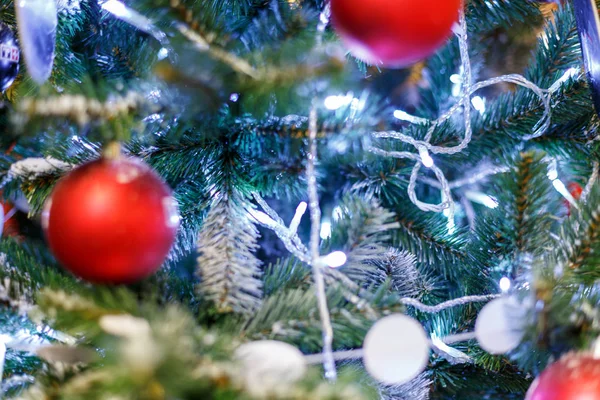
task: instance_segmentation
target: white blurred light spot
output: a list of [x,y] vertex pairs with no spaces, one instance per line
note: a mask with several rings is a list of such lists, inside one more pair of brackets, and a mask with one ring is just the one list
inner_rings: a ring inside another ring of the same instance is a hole
[[504,277],[500,280],[499,284],[501,291],[505,293],[509,291],[511,287],[511,282],[509,278],[505,277]]
[[474,96],[471,100],[473,106],[480,114],[484,114],[486,110],[486,100],[479,96]]
[[164,59],[168,56],[169,52],[169,50],[168,49],[163,47],[163,48],[160,49],[157,54],[159,60],[163,60]]
[[275,224],[275,221],[265,213],[257,210],[250,210],[250,214],[259,222],[266,225],[271,225]]
[[321,239],[325,240],[330,238],[332,233],[332,227],[331,222],[327,221],[323,221],[321,225],[320,234]]
[[350,94],[343,96],[329,96],[324,100],[324,104],[327,109],[332,110],[336,110],[344,106],[347,106],[353,103],[354,100],[358,101],[358,99],[354,99],[354,97]]
[[333,210],[332,214],[334,219],[334,220],[338,220],[343,217],[343,212],[341,208],[342,207],[336,206]]
[[237,93],[232,93],[230,96],[230,100],[233,102],[237,102],[239,99],[239,94]]
[[340,251],[335,251],[337,252],[333,252],[326,256],[322,258],[323,263],[331,268],[338,268],[342,266],[346,263],[347,259],[347,258],[346,254]]
[[565,185],[558,177],[558,173],[557,169],[556,162],[550,164],[547,175],[550,180],[551,180],[554,187],[556,191],[560,193],[572,206],[578,209],[579,208],[577,202]]
[[428,120],[423,118],[417,117],[407,113],[405,111],[401,110],[395,110],[393,114],[395,118],[400,120],[402,121],[406,121],[415,124],[427,124]]
[[450,76],[450,81],[455,84],[461,84],[462,82],[462,77],[458,74],[454,74]]
[[433,167],[434,163],[434,161],[431,157],[428,151],[425,147],[419,147],[419,152],[421,160],[421,161],[425,167],[429,168]]
[[115,0],[109,0],[102,4],[102,8],[119,17],[125,16],[129,15],[128,9],[126,7],[122,2]]
[[472,201],[485,206],[491,209],[496,209],[499,205],[498,201],[493,197],[480,192],[467,191],[465,194],[468,199]]

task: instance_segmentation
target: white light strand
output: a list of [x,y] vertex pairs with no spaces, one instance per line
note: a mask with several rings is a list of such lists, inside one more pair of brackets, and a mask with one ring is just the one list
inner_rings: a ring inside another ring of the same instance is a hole
[[[521,86],[533,91],[536,96],[540,98],[544,108],[544,113],[532,130],[532,134],[523,137],[524,140],[530,140],[544,134],[548,129],[551,123],[551,95],[558,90],[567,81],[578,76],[580,72],[571,68],[547,90],[542,89],[521,75],[513,74],[492,78],[472,85],[471,64],[469,53],[467,27],[463,3],[463,9],[460,14],[460,25],[455,28],[455,33],[459,40],[461,59],[461,75],[454,75],[451,80],[461,89],[462,95],[458,102],[445,113],[436,120],[431,121],[408,114],[400,110],[394,112],[395,117],[413,124],[430,125],[424,140],[419,140],[399,132],[390,131],[373,133],[374,138],[385,138],[394,139],[414,146],[420,155],[408,152],[387,151],[374,147],[369,150],[378,155],[396,158],[415,160],[416,164],[412,172],[408,188],[408,194],[411,201],[420,209],[427,212],[444,212],[449,220],[449,231],[454,228],[454,204],[450,191],[453,187],[449,184],[443,172],[435,166],[430,154],[454,154],[462,152],[468,146],[472,139],[471,111],[472,101],[471,97],[473,93],[485,87],[507,82]],[[431,139],[436,128],[448,120],[461,109],[463,110],[464,126],[464,137],[459,145],[452,147],[435,146],[431,144]],[[422,164],[432,169],[436,176],[442,195],[443,201],[439,204],[432,204],[421,202],[416,196],[416,184]],[[483,112],[483,100],[478,102],[479,111]]]

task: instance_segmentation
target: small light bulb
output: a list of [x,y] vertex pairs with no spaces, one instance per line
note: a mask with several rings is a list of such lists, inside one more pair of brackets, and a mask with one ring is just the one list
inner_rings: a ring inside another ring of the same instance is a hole
[[276,224],[274,220],[265,213],[257,210],[250,210],[250,215],[255,218],[258,222],[267,225],[271,225]]
[[129,15],[128,9],[127,8],[122,2],[115,0],[108,0],[101,6],[102,8],[119,17],[121,17]]
[[320,234],[321,239],[325,240],[330,238],[332,233],[332,229],[331,222],[327,221],[323,221],[321,225]]
[[332,110],[336,110],[344,106],[351,104],[355,100],[359,100],[354,98],[351,94],[344,96],[338,95],[340,96],[328,96],[324,101],[324,105],[327,109]]
[[511,282],[509,278],[506,277],[502,277],[499,283],[500,288],[503,293],[505,293],[509,291],[511,287]]
[[419,147],[419,152],[421,160],[421,161],[425,167],[429,168],[433,167],[434,163],[434,161],[431,157],[428,151],[425,147]]
[[335,251],[337,252],[333,252],[326,256],[322,257],[322,260],[324,264],[331,268],[338,268],[342,266],[346,263],[347,259],[347,258],[346,254],[340,251]]
[[480,114],[484,114],[486,110],[486,104],[485,99],[479,96],[476,96],[471,99],[471,102],[473,106]]

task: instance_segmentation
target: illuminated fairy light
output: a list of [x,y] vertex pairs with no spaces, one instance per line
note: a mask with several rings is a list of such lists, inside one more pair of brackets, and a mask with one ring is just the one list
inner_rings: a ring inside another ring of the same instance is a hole
[[331,268],[338,268],[344,265],[347,261],[347,257],[345,253],[340,251],[336,251],[329,254],[321,258],[321,261],[327,266]]
[[434,160],[433,159],[430,155],[427,149],[423,146],[422,146],[420,147],[419,148],[419,152],[422,164],[426,167],[428,168],[432,168],[434,164]]
[[341,207],[337,206],[333,209],[332,216],[333,214],[333,219],[337,221],[343,217],[343,211]]
[[163,48],[160,49],[157,54],[159,60],[163,60],[168,57],[169,53],[169,51],[168,49],[163,47]]
[[450,80],[453,84],[452,90],[452,94],[455,98],[456,97],[460,96],[463,83],[463,80],[460,74],[454,74],[450,76]]
[[[354,106],[354,101],[358,102],[359,100],[354,98],[352,94],[350,94],[343,96],[340,95],[336,96],[328,96],[324,101],[324,106],[328,109],[333,111],[345,106],[352,105]],[[356,107],[358,107],[358,103],[356,103]]]
[[476,96],[471,99],[471,102],[473,106],[479,113],[483,115],[485,113],[486,109],[486,103],[485,99],[479,96]]
[[330,238],[332,233],[332,226],[331,222],[324,220],[321,225],[320,236],[321,239],[326,240]]
[[296,233],[299,226],[302,218],[306,212],[308,206],[306,202],[301,202],[296,209],[295,215],[294,216],[290,224],[290,225],[289,229],[292,234]]
[[399,120],[404,121],[415,124],[422,124],[420,125],[426,124],[429,122],[427,119],[414,116],[402,110],[395,110],[393,114],[395,118]]
[[510,289],[512,285],[510,279],[507,277],[503,277],[499,282],[499,286],[501,290],[503,293],[507,293]]
[[569,204],[577,209],[579,209],[577,202],[571,194],[565,185],[558,177],[558,173],[556,160],[552,161],[549,166],[547,175],[548,179],[552,181],[553,186],[557,192],[563,196],[569,203]]
[[257,210],[250,210],[249,212],[253,218],[254,218],[260,223],[265,225],[270,226],[276,225],[276,222],[270,217],[265,213]]
[[491,209],[496,209],[499,205],[498,201],[493,197],[480,192],[468,191],[464,195],[471,201],[483,205]]
[[102,4],[102,8],[118,17],[124,17],[129,16],[129,11],[125,5],[121,2],[117,0],[109,0]]

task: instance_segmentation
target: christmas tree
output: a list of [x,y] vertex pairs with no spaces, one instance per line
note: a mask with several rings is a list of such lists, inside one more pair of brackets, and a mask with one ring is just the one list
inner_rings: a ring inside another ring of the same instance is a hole
[[4,216],[0,255],[0,396],[9,399],[484,399],[600,399],[600,198],[599,169],[600,29],[594,1],[546,2],[527,0],[220,0],[0,0],[1,175]]

